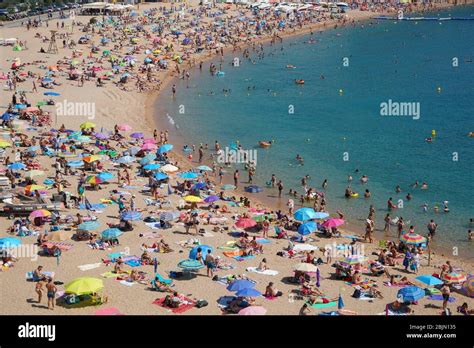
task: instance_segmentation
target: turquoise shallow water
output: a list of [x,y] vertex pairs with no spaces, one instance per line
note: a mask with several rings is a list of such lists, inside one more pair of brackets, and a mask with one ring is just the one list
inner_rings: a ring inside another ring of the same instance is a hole
[[[226,56],[223,65],[224,77],[211,77],[206,63],[202,72],[194,71],[188,87],[184,80],[177,83],[178,93],[174,101],[167,91],[156,107],[160,117],[168,113],[179,127],[178,133],[193,143],[208,143],[211,147],[216,139],[224,146],[239,140],[244,147],[258,149],[257,183],[263,186],[273,172],[283,180],[286,192],[291,187],[303,192],[299,186],[301,177],[306,174],[311,175],[310,185],[319,188],[326,177],[329,181],[327,192],[330,208],[340,208],[361,226],[371,203],[377,207],[376,219],[380,228],[388,197],[403,199],[408,191],[414,197],[393,215],[400,215],[415,224],[419,232],[426,234],[426,225],[432,217],[439,225],[436,243],[448,247],[457,246],[463,256],[473,257],[474,242],[467,242],[468,219],[474,217],[473,182],[474,138],[468,138],[467,133],[474,130],[474,21],[426,22],[403,22],[385,21],[378,24],[327,30],[313,35],[318,43],[308,44],[309,35],[286,40],[275,47],[265,46],[265,59],[259,59],[254,52],[255,65],[244,59],[239,67],[230,66],[232,55]],[[380,104],[389,100],[420,103],[420,118],[380,116]],[[373,193],[370,200],[359,199],[346,200],[343,196],[348,174],[354,175],[353,189],[362,194],[366,187]],[[474,7],[463,7],[441,13],[465,17],[474,16]],[[433,207],[449,200],[450,213],[433,213]],[[261,150],[256,147],[258,140],[276,140],[271,149]],[[429,190],[414,189],[409,186],[417,180],[429,183]],[[298,166],[294,159],[297,153],[306,158],[304,167]],[[369,184],[362,186],[357,180],[361,174],[369,175]],[[430,144],[425,141],[433,129],[437,132],[436,140]],[[305,86],[295,85],[294,79],[305,79]],[[403,192],[397,195],[393,190],[398,183]],[[420,206],[426,202],[430,212],[424,213]],[[343,67],[343,57],[349,58],[349,67]],[[451,61],[458,57],[459,66],[454,68]],[[288,114],[289,105],[294,105],[295,114]],[[185,114],[178,113],[180,104],[185,106]],[[286,69],[287,64],[293,64],[297,69]],[[347,162],[343,157],[345,151],[350,156]],[[453,162],[453,153],[457,153],[459,159]],[[222,89],[232,90],[226,97]]]

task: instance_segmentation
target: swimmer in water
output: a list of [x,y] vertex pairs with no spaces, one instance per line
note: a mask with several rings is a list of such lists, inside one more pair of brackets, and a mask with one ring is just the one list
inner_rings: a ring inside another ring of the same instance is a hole
[[427,189],[428,187],[427,183],[425,182],[423,182],[420,188],[421,189]]
[[299,164],[302,165],[304,164],[304,160],[303,157],[302,157],[298,154],[296,156],[296,160],[301,163]]
[[365,198],[370,198],[371,194],[369,190],[367,189],[366,188],[364,195]]
[[468,240],[471,241],[474,239],[474,232],[472,230],[468,230]]
[[423,212],[427,212],[428,210],[428,204],[426,203],[425,202],[422,206]]
[[364,184],[368,182],[368,176],[366,175],[362,175],[361,179],[360,180],[362,184]]
[[401,191],[401,187],[398,185],[397,184],[395,191],[396,193],[400,193]]
[[412,186],[413,188],[417,188],[419,186],[419,182],[417,180]]
[[449,207],[448,206],[449,201],[448,203],[448,201],[444,201],[443,204],[444,204],[443,211],[446,213],[450,211]]
[[406,196],[407,201],[408,200],[411,200],[412,198],[411,194],[409,192]]

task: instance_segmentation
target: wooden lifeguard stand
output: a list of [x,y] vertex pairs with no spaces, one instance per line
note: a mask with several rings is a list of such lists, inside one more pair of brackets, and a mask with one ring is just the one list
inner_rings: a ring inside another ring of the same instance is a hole
[[59,52],[58,49],[56,41],[56,30],[50,30],[51,34],[51,37],[47,53],[57,54]]

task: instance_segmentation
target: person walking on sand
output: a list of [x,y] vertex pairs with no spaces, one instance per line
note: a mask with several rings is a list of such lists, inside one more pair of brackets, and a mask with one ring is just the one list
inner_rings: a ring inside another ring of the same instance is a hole
[[54,310],[55,304],[55,296],[57,291],[57,287],[54,284],[52,279],[51,277],[48,281],[48,283],[46,284],[48,303],[48,309]]
[[38,295],[38,299],[37,303],[41,303],[44,288],[42,287],[45,285],[45,281],[43,280],[39,280],[35,285],[35,291]]
[[265,216],[263,223],[262,221],[263,229],[263,238],[268,238],[268,234],[270,226],[270,223],[268,219],[268,216]]
[[290,198],[287,203],[287,204],[289,215],[293,215],[294,203],[293,199]]
[[208,252],[205,258],[205,263],[207,267],[207,276],[211,278],[215,277],[214,276],[214,269],[216,268],[215,263],[215,259],[211,252],[211,250],[208,250]]
[[449,284],[445,283],[444,284],[441,289],[441,291],[443,298],[443,311],[446,311],[450,296],[450,288]]

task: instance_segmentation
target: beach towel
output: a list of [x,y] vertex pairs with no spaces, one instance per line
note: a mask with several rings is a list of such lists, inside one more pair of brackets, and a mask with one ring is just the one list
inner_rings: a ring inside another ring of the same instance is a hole
[[43,243],[43,246],[45,246],[48,248],[52,248],[55,246],[56,246],[62,251],[67,251],[71,249],[74,245],[72,244],[61,242],[48,241],[48,242]]
[[405,313],[397,312],[390,311],[392,310],[388,310],[377,314],[377,315],[381,315],[398,316],[405,316],[409,314]]
[[337,301],[332,301],[334,302],[322,303],[315,303],[311,305],[312,308],[319,309],[333,307],[338,305]]
[[263,238],[256,238],[256,242],[259,244],[267,244],[271,243],[271,241],[267,239]]
[[355,239],[360,239],[360,237],[359,236],[351,235],[341,234],[340,236],[344,238]]
[[225,251],[224,250],[223,254],[228,257],[230,257],[241,256],[243,253],[243,251],[239,249],[235,249],[237,250]]
[[155,276],[156,279],[163,283],[168,285],[172,283],[172,280],[171,279],[167,279],[163,278],[160,274],[156,273]]
[[241,236],[241,232],[235,231],[234,232],[230,232],[229,235],[233,237],[239,237]]
[[259,273],[260,274],[273,276],[278,275],[279,272],[275,270],[269,270],[267,269],[263,271],[258,269],[257,267],[248,267],[246,270],[249,272]]
[[164,237],[160,234],[155,232],[146,232],[148,233],[143,233],[142,236],[143,238],[152,239],[158,239]]
[[[441,300],[441,301],[443,300],[443,296],[441,295],[431,295],[427,298],[430,300]],[[451,303],[456,301],[457,300],[453,297],[449,297],[448,302]]]
[[111,271],[107,271],[109,272],[102,273],[101,276],[105,278],[118,278],[124,276],[125,274],[129,274],[131,272],[127,271],[126,273],[114,273]]
[[153,222],[149,223],[145,223],[145,224],[147,227],[155,230],[160,229],[160,223],[158,222]]
[[220,264],[217,268],[219,270],[228,270],[235,269],[236,267],[235,265],[228,263],[224,264]]
[[390,283],[389,281],[385,281],[383,282],[384,286],[391,287],[401,287],[412,286],[415,284],[406,284]]
[[136,282],[132,282],[125,280],[121,280],[119,283],[123,285],[125,285],[129,287],[133,286],[133,285],[137,284]]
[[138,186],[131,185],[129,186],[122,186],[122,188],[127,189],[137,189],[142,187]]
[[124,253],[122,252],[118,252],[114,253],[110,253],[106,255],[111,259],[117,259],[119,257],[124,255]]
[[164,303],[165,298],[156,299],[156,300],[151,303],[154,304],[164,308],[176,314],[184,313],[185,312],[190,309],[194,307],[195,303],[192,300],[185,297],[184,299],[185,303],[180,304],[179,307],[175,308],[170,308],[165,306]]
[[129,260],[124,263],[132,267],[136,267],[141,266],[141,262],[137,260],[134,259],[130,260]]
[[101,263],[96,263],[92,264],[88,264],[76,266],[82,271],[85,271],[93,269],[98,268],[103,264]]
[[[99,204],[91,204],[91,206],[89,208],[96,211],[96,212],[106,208],[108,206],[105,204],[101,203]],[[79,207],[80,210],[84,210],[87,209],[85,204],[80,204]]]
[[236,260],[240,262],[243,261],[250,259],[252,259],[256,257],[253,255],[248,255],[246,256],[238,256],[232,257]]
[[266,296],[264,295],[263,297],[268,300],[275,300],[279,297],[277,296]]
[[219,246],[217,249],[228,251],[232,251],[239,250],[239,248],[234,246],[235,247],[229,246]]

